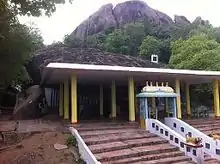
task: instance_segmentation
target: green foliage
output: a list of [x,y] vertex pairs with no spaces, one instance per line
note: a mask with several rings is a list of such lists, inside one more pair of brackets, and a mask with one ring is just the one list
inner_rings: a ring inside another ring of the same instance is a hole
[[97,33],[99,34],[95,34],[93,35],[88,37],[86,43],[88,48],[89,47],[101,49],[104,49],[105,47],[105,45],[104,44],[107,37],[107,35],[103,33]]
[[[59,4],[63,4],[67,2],[66,0],[34,0],[36,1],[30,0],[1,0],[0,3],[3,4],[3,3],[16,15],[24,15],[33,16],[37,16],[37,17],[42,15],[43,14],[49,16],[56,11],[56,5]],[[73,0],[69,0],[70,4],[72,1]]]
[[69,147],[73,146],[77,146],[77,142],[75,137],[73,135],[69,135],[67,139],[66,140],[66,145]]
[[[159,55],[158,54],[160,53],[161,43],[159,40],[152,36],[146,36],[143,41],[140,47],[140,54],[141,56],[145,56],[149,57],[153,54]],[[150,58],[149,59],[150,61]]]
[[[182,69],[203,70],[208,70],[219,71],[220,69],[220,65],[218,61],[220,61],[220,44],[215,40],[210,38],[210,29],[198,28],[197,30],[193,30],[191,34],[193,36],[185,40],[180,39],[171,43],[171,49],[172,53],[170,58],[169,65],[172,68]],[[209,98],[212,93],[212,86],[208,84],[204,84],[202,85],[196,85],[192,90],[193,94],[197,95],[194,100],[195,101],[201,103],[209,100]]]
[[220,64],[216,61],[220,61],[220,47],[218,42],[214,40],[208,39],[207,35],[202,35],[198,36],[194,36],[186,40],[178,40],[173,42],[171,46],[172,52],[172,54],[169,63],[171,68],[185,69],[210,70],[219,70],[220,68]]
[[[49,16],[56,11],[56,4],[62,4],[66,3],[66,0],[34,0],[36,1],[30,0],[0,0],[0,59],[1,57],[0,64],[0,77],[1,75],[0,84],[1,87],[5,87],[12,83],[19,83],[22,81],[27,79],[28,77],[23,65],[28,60],[32,53],[34,51],[44,46],[43,44],[43,40],[38,29],[20,24],[17,18],[18,15],[25,16],[23,15],[34,16],[38,16],[45,15]],[[68,1],[72,3],[72,0]]]
[[[8,27],[8,32],[4,33],[4,37],[0,42],[0,58],[1,56],[0,65],[0,77],[1,75],[0,84],[2,86],[6,86],[10,84],[13,80],[19,81],[23,79],[26,75],[22,74],[22,71],[24,74],[23,65],[27,59],[28,60],[32,52],[39,48],[43,47],[43,40],[38,31],[34,28],[30,28],[15,21]],[[8,66],[10,66],[10,69],[8,69]],[[18,79],[20,80],[15,80]]]
[[141,44],[144,38],[145,34],[145,28],[143,24],[141,23],[132,23],[125,25],[123,29],[124,31],[124,35],[128,37],[129,39],[128,43],[129,49],[129,54],[133,56],[137,56],[138,55],[139,47]]
[[75,48],[79,47],[83,47],[84,43],[84,41],[78,38],[71,35],[66,35],[64,38],[64,44],[70,47]]
[[130,38],[126,35],[124,33],[121,29],[118,29],[114,31],[115,32],[110,33],[106,39],[105,44],[105,49],[110,52],[117,53],[125,54],[129,54],[129,40]]
[[105,42],[105,49],[110,52],[126,54],[127,55],[137,56],[138,55],[139,47],[145,35],[145,29],[143,24],[139,23],[132,23],[126,25],[122,28],[121,29],[117,29],[108,35]]

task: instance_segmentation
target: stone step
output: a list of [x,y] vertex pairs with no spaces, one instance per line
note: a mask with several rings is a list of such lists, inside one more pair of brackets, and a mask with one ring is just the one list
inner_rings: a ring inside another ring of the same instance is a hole
[[203,128],[213,126],[211,127],[216,127],[220,125],[220,123],[216,123],[210,124],[212,123],[208,124],[203,124],[193,125],[193,127],[198,128]]
[[95,137],[103,135],[105,136],[111,134],[121,134],[123,137],[124,133],[145,133],[147,132],[142,129],[119,129],[117,130],[105,130],[89,131],[84,131],[80,132],[80,134],[83,138],[90,137]]
[[81,132],[83,131],[87,131],[102,130],[110,130],[125,129],[133,129],[135,128],[136,129],[140,127],[136,124],[130,124],[128,125],[123,125],[107,126],[100,125],[98,126],[87,126],[77,127],[76,129]]
[[182,162],[175,162],[172,164],[197,164],[192,161],[184,161]]
[[122,141],[111,142],[103,144],[98,144],[89,146],[89,149],[94,153],[99,153],[118,150],[124,149],[128,149],[136,147],[152,145],[157,146],[158,144],[162,144],[167,143],[169,142],[161,138],[157,137],[154,138],[146,139],[145,138],[141,139],[132,140]]
[[93,122],[89,121],[88,123],[79,123],[73,127],[77,128],[92,127],[102,127],[117,126],[136,126],[140,125],[136,122]]
[[197,128],[198,130],[202,132],[209,131],[220,131],[220,126],[218,127],[213,127],[209,126],[211,127],[199,128]]
[[209,158],[205,158],[205,163],[208,163],[206,164],[211,163],[211,164],[214,163],[219,163],[220,164],[220,161],[211,157],[207,157]]
[[197,125],[212,124],[220,123],[220,119],[216,119],[212,118],[214,119],[200,119],[188,120],[184,121],[187,122],[189,124],[194,126]]
[[157,136],[151,133],[146,132],[142,134],[138,133],[140,134],[132,133],[123,133],[123,135],[119,134],[115,134],[111,135],[113,134],[102,136],[104,135],[95,137],[89,137],[83,138],[86,144],[89,145],[99,144],[108,143],[110,140],[111,142],[118,141],[123,141],[135,139],[140,139],[144,138],[146,139],[154,137],[155,137]]
[[220,161],[219,161],[215,159],[207,161],[204,161],[205,164],[220,164]]
[[179,163],[178,164],[181,162],[188,162],[188,164],[191,164],[192,163],[190,158],[185,156],[176,156],[178,157],[173,157],[160,159],[148,161],[138,162],[133,164],[169,164],[173,163],[171,164],[177,163],[175,164]]
[[[203,131],[205,130],[201,131],[201,132],[207,135],[211,134],[213,132],[213,129],[209,129],[211,130]],[[216,130],[218,131],[214,130],[216,132],[220,132],[220,130]]]
[[103,164],[112,164],[110,163],[119,164],[125,164],[139,162],[144,161],[148,161],[152,160],[165,158],[172,157],[180,156],[184,156],[184,153],[179,151],[173,151],[175,152],[170,152],[166,153],[168,152],[157,154],[152,154],[143,156],[135,157],[129,157],[124,159],[112,161],[104,162],[101,163]]
[[125,149],[113,151],[101,153],[94,154],[98,161],[102,162],[106,161],[117,160],[132,157],[136,157],[140,156],[153,154],[157,154],[165,152],[169,152],[178,151],[178,148],[169,144],[160,144],[156,146],[155,145],[147,146],[136,147],[129,149]]

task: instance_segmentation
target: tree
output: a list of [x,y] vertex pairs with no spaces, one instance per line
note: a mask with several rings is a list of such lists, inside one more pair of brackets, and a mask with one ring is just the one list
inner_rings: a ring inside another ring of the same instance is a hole
[[205,35],[201,35],[197,36],[193,36],[186,40],[179,40],[172,42],[171,47],[172,54],[170,59],[169,64],[171,68],[185,69],[204,70],[220,70],[220,65],[218,61],[220,61],[220,45],[216,40],[210,39]]
[[91,36],[88,36],[87,41],[86,39],[86,43],[87,47],[96,48],[104,50],[105,46],[104,48],[105,45],[104,44],[107,37],[108,36],[104,33],[97,33],[99,34],[95,34]]
[[[220,57],[220,45],[217,41],[213,39],[209,39],[208,36],[203,33],[199,35],[195,35],[191,37],[186,40],[179,40],[172,42],[171,47],[171,49],[172,53],[170,58],[169,65],[172,68],[182,69],[203,70],[214,70],[212,71],[220,70],[220,63],[219,65]],[[204,84],[202,85],[196,85],[192,90],[192,94],[195,94],[201,99],[197,100],[193,100],[195,101],[199,101],[200,105],[202,103],[201,100],[206,99],[206,102],[209,97],[212,97],[212,86],[209,84]]]
[[120,29],[118,29],[108,35],[105,42],[105,49],[110,52],[125,54],[129,54],[130,50],[129,44],[130,40],[129,36],[125,35],[123,31]]
[[105,41],[105,49],[108,51],[118,53],[135,56],[138,56],[139,48],[140,45],[145,35],[145,28],[143,24],[141,23],[129,23],[131,24],[127,24],[120,29],[117,29],[112,32],[113,33],[108,34],[108,35]]
[[[24,63],[28,60],[32,52],[39,48],[43,47],[43,40],[39,33],[38,29],[28,27],[17,22],[14,22],[14,23],[10,25],[10,28],[7,34],[4,39],[0,40],[0,52],[1,56],[0,67],[0,75],[1,77],[0,82],[0,86],[5,86],[10,85],[12,81],[16,81],[25,80],[23,75],[22,72],[25,73],[23,70]],[[8,69],[8,66],[10,66],[10,69]]]
[[146,36],[143,41],[140,47],[140,55],[143,56],[149,57],[153,54],[159,55],[158,54],[160,53],[161,43],[159,40],[152,36]]
[[129,45],[128,46],[130,47],[129,52],[129,54],[133,56],[137,56],[139,51],[139,47],[141,44],[144,38],[145,34],[145,28],[143,24],[141,23],[129,23],[131,24],[127,24],[123,27],[124,35],[128,37],[129,39],[129,43],[128,41]]
[[75,48],[79,47],[83,47],[84,45],[84,41],[74,36],[70,35],[66,35],[64,38],[64,41],[63,41],[65,45],[67,45],[69,47]]
[[[45,15],[49,16],[56,11],[56,4],[62,4],[66,3],[66,0],[34,0],[36,1],[30,0],[0,0],[0,56],[1,60],[0,61],[0,74],[1,78],[0,81],[0,85],[4,87],[12,83],[12,81],[20,81],[25,78],[25,73],[23,64],[28,60],[31,55],[33,51],[42,47],[43,45],[43,40],[38,29],[20,24],[17,18],[18,15],[25,16],[23,15],[34,16],[38,16]],[[8,68],[10,65],[10,69]],[[69,1],[72,2],[72,0]]]
[[[36,16],[40,16],[43,14],[49,16],[56,11],[56,4],[62,4],[66,3],[66,0],[34,0],[36,1],[30,0],[0,0],[0,7],[3,8],[7,8],[15,15],[21,15]],[[69,0],[69,2],[72,2],[72,0]]]

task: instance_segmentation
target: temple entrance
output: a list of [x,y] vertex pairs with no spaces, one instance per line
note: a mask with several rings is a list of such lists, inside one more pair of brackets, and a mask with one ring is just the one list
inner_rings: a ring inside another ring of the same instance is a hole
[[[86,85],[79,84],[77,89],[78,99],[78,115],[79,121],[92,120],[111,120],[111,87],[108,85],[104,85],[102,86],[103,90],[103,116],[100,112],[100,85],[90,85],[86,84]],[[128,91],[127,86],[117,86],[116,89],[116,119],[119,120],[128,120]]]
[[98,119],[99,117],[99,86],[97,85],[81,85],[79,84],[77,89],[78,93],[78,104],[77,102],[78,108],[77,106],[78,112],[78,116],[79,120],[87,120]]
[[148,83],[146,85],[137,96],[139,98],[140,108],[140,121],[141,127],[145,128],[146,127],[145,122],[146,119],[154,119],[159,120],[162,122],[164,122],[164,118],[167,117],[176,117],[176,97],[178,96],[171,87],[168,86],[168,82],[165,87],[162,82],[161,86],[158,86],[158,83],[156,83],[156,86],[150,85],[148,85]]
[[174,113],[173,109],[174,109],[173,103],[174,101],[173,99],[175,98],[165,97],[150,97],[148,98],[149,102],[148,104],[149,114],[149,118],[160,120],[162,123],[165,117],[173,117]]

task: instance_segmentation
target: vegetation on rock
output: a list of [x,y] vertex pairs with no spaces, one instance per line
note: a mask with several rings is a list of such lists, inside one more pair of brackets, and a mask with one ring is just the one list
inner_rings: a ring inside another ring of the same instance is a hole
[[[73,37],[73,33],[64,39],[64,44],[68,46],[75,47],[97,48],[105,51],[138,57],[141,56],[148,60],[153,53],[159,56],[159,62],[165,63],[169,68],[201,70],[220,70],[219,60],[220,62],[220,28],[213,27],[208,21],[205,21],[198,17],[191,23],[183,16],[177,16],[174,23],[166,23],[156,24],[148,19],[149,18],[134,20],[129,23],[122,25],[122,19],[119,27],[112,27],[98,32],[88,36],[82,40],[79,38]],[[201,85],[196,87],[192,86],[193,91],[199,92],[202,98],[208,93],[212,95],[212,89],[211,85]]]
[[158,39],[152,36],[146,36],[143,41],[140,47],[140,55],[144,56],[148,56],[150,58],[151,55],[154,54],[158,54],[160,53],[161,43]]

